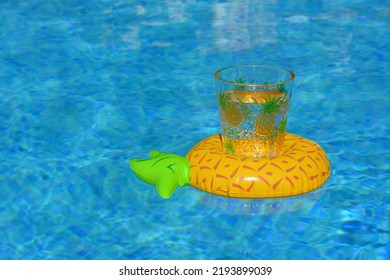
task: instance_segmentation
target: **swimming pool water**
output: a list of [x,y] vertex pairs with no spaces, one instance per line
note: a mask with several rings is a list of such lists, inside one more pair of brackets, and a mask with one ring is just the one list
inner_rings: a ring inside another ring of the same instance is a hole
[[[201,1],[197,0],[131,1],[32,0],[26,1],[2,0],[0,4],[0,144],[0,259],[390,259],[390,176],[389,138],[390,38],[390,3],[386,1],[289,1],[273,0],[251,1]],[[247,200],[231,199],[207,194],[189,186],[178,189],[170,200],[162,200],[153,188],[137,179],[128,167],[129,158],[144,157],[153,149],[185,155],[200,139],[220,132],[213,76],[214,71],[226,66],[245,63],[256,63],[282,66],[295,71],[296,79],[287,130],[318,142],[326,151],[332,166],[332,176],[322,188],[304,195],[280,199]]]

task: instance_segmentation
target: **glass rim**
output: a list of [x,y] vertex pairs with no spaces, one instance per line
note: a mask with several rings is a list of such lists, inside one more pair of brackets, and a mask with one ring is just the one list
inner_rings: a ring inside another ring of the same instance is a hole
[[[273,86],[277,86],[283,84],[285,84],[295,79],[295,75],[292,71],[282,67],[278,67],[269,65],[255,64],[243,64],[241,65],[229,66],[218,70],[214,73],[214,77],[218,80],[232,85],[243,86],[262,87]],[[286,80],[275,83],[269,84],[253,84],[239,83],[232,81],[227,80],[220,77],[219,78],[219,73],[228,69],[237,68],[245,68],[243,67],[262,68],[266,68],[280,70],[286,72],[290,74],[290,78]]]

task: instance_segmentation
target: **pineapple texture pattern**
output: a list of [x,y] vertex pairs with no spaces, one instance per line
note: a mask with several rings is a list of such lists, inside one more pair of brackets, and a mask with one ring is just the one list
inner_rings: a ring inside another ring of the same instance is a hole
[[289,196],[305,193],[316,189],[325,183],[329,176],[331,170],[329,162],[324,151],[319,145],[312,141],[302,137],[287,133],[284,143],[282,155],[272,158],[257,158],[237,156],[225,154],[222,149],[221,135],[215,135],[207,138],[197,144],[187,155],[190,166],[190,184],[207,192],[224,196],[243,198],[267,198]]

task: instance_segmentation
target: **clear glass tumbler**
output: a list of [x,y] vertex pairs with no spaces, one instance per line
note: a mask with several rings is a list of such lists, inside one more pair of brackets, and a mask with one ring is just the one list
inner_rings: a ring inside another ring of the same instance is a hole
[[222,139],[223,148],[225,153],[228,154],[251,157],[274,157],[278,155],[282,152],[286,129],[289,108],[292,91],[293,81],[295,76],[293,72],[289,70],[277,67],[262,65],[241,65],[237,66],[228,67],[218,70],[215,74]]

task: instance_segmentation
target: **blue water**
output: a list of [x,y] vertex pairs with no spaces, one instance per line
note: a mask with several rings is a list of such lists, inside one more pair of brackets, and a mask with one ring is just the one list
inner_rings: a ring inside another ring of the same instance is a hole
[[[390,1],[367,1],[290,1],[284,0],[230,1],[169,0],[165,1],[0,0],[0,259],[390,259],[390,125],[390,32]],[[208,194],[189,186],[178,189],[170,200],[162,200],[153,188],[137,179],[128,167],[129,158],[145,157],[152,148],[184,155],[200,140],[220,131],[213,73],[222,67],[246,63],[269,64],[288,68],[295,71],[296,77],[287,130],[318,142],[326,151],[332,166],[332,176],[322,188],[304,195],[280,199],[248,200],[231,199]]]

